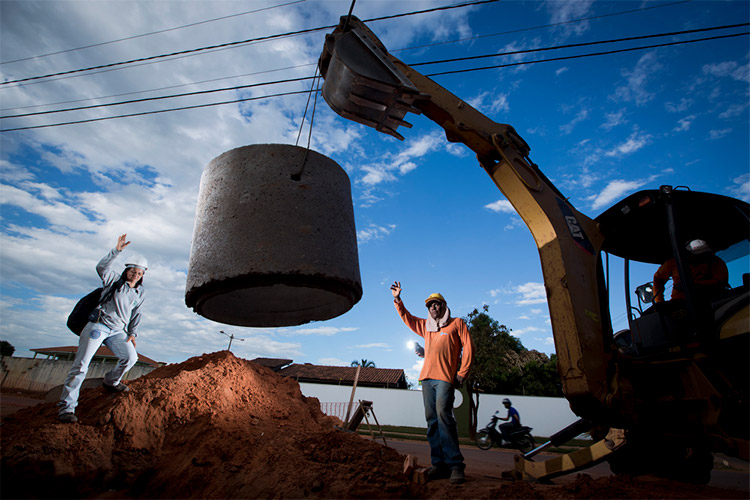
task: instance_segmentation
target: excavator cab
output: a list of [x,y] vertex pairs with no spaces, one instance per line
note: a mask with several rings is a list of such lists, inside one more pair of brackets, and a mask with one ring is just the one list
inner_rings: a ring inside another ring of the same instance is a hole
[[[750,210],[747,203],[724,196],[686,190],[674,190],[667,185],[658,190],[641,191],[624,199],[597,217],[605,236],[605,242],[602,250],[625,260],[627,271],[630,261],[660,265],[673,257],[680,276],[685,298],[681,300],[666,300],[653,304],[653,284],[649,282],[635,288],[638,308],[630,304],[630,295],[626,292],[629,324],[628,330],[616,334],[615,345],[634,356],[665,356],[735,337],[748,338],[748,307],[750,303],[750,294],[748,289],[747,256],[750,251]],[[706,241],[714,252],[732,269],[731,286],[708,293],[692,282],[685,242],[698,238]],[[625,286],[630,291],[630,279],[626,273]]]

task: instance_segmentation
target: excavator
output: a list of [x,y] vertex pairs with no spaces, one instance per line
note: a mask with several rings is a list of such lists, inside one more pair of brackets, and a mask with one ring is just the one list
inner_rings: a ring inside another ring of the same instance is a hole
[[[747,256],[750,245],[750,206],[743,201],[716,194],[696,192],[684,187],[662,186],[632,194],[593,219],[578,211],[529,158],[530,148],[511,125],[494,122],[455,95],[389,53],[377,36],[362,22],[352,15],[342,17],[338,26],[326,36],[318,67],[324,81],[321,92],[327,104],[341,116],[402,140],[398,127],[412,127],[404,119],[408,113],[422,114],[443,128],[449,142],[460,142],[475,152],[479,163],[528,226],[539,251],[563,393],[579,420],[552,436],[548,442],[516,458],[514,476],[541,482],[607,460],[613,473],[652,474],[687,482],[708,483],[713,465],[713,452],[749,459],[750,303]],[[730,264],[740,258],[739,279],[707,298],[692,280],[686,242],[700,238]],[[637,307],[631,299],[629,277],[630,262],[659,264],[674,258],[686,299],[652,304],[653,284],[645,283],[636,288]],[[624,261],[628,328],[614,333],[610,314],[609,257],[615,256]],[[534,461],[534,456],[550,446],[558,446],[586,431],[592,436],[592,445],[547,461]]]

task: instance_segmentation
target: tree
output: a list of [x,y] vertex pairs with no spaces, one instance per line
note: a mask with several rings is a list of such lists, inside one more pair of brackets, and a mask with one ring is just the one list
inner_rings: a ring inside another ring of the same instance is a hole
[[475,433],[480,392],[512,395],[547,396],[562,396],[561,383],[556,368],[556,356],[549,358],[544,354],[537,351],[529,351],[524,347],[519,339],[511,335],[511,330],[489,316],[488,312],[489,306],[485,305],[481,313],[475,308],[465,319],[474,344],[475,359],[471,374],[467,383],[470,399],[470,433]]
[[0,356],[12,356],[15,351],[15,347],[11,344],[5,340],[1,340],[3,341],[0,341]]
[[354,367],[358,366],[365,367],[371,367],[375,368],[376,366],[374,362],[366,359],[363,359],[359,361],[356,360],[352,361],[351,366]]

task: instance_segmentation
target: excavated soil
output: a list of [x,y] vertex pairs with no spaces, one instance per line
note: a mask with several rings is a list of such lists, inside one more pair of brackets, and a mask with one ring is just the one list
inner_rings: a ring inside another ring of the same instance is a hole
[[17,411],[3,420],[0,435],[2,450],[0,496],[4,498],[447,498],[743,498],[742,492],[684,485],[656,479],[638,479],[615,477],[595,479],[583,474],[566,486],[535,485],[519,481],[499,481],[468,475],[466,484],[456,486],[442,480],[422,486],[403,474],[404,456],[371,440],[333,427],[341,422],[323,414],[317,399],[302,396],[297,382],[223,351],[162,367],[130,383],[130,393],[113,395],[100,388],[83,390],[79,402],[77,424],[59,424],[55,403],[46,403]]

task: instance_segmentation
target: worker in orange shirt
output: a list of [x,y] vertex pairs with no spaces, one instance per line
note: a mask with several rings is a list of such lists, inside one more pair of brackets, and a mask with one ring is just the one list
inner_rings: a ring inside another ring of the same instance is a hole
[[394,282],[391,288],[395,306],[400,317],[409,328],[418,335],[424,338],[424,363],[420,374],[427,427],[427,436],[431,450],[431,467],[428,472],[428,480],[450,478],[450,483],[457,484],[465,482],[464,470],[465,466],[464,459],[459,449],[457,426],[453,413],[454,389],[460,386],[469,374],[473,360],[473,344],[466,324],[461,318],[452,318],[444,297],[438,293],[434,293],[427,297],[425,304],[429,313],[426,319],[415,317],[406,309],[400,297],[402,288],[400,282]]
[[[686,246],[688,253],[688,268],[693,282],[700,297],[712,298],[728,287],[728,272],[727,267],[723,260],[715,255],[704,240],[697,239],[689,242]],[[670,277],[673,281],[671,300],[684,300],[685,296],[676,263],[675,259],[671,258],[661,265],[654,275],[653,281],[654,295],[654,303],[664,302],[664,286]]]

